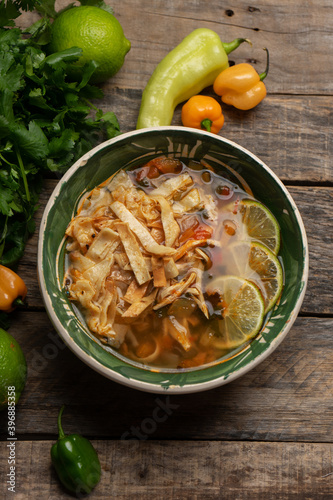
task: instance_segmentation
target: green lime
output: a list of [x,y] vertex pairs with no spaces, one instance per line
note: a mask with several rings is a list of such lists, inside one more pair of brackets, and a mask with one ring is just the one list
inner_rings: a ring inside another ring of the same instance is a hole
[[8,401],[13,403],[15,396],[15,403],[17,403],[25,386],[27,374],[27,366],[25,357],[20,346],[14,338],[4,330],[0,328],[0,411],[6,409]]
[[216,338],[214,342],[215,347],[222,349],[233,349],[245,343],[257,335],[261,328],[263,322],[265,309],[263,297],[258,287],[253,283],[237,276],[220,276],[214,280],[207,286],[206,291],[208,295],[217,293],[220,297],[220,301],[222,309],[222,319],[218,321],[218,326],[219,330],[216,334]]
[[131,47],[131,43],[125,36],[122,28],[118,20],[110,13],[100,8],[92,6],[81,6],[68,9],[61,13],[55,20],[52,25],[52,37],[49,49],[52,53],[75,47],[82,48],[82,55],[73,68],[73,76],[76,77],[80,75],[80,68],[87,63],[94,60],[98,65],[91,79],[91,83],[99,83],[103,82],[117,73],[124,63],[124,59]]
[[228,273],[235,274],[243,278],[254,282],[260,289],[263,295],[265,303],[265,313],[272,309],[279,297],[283,287],[283,270],[279,260],[265,245],[254,241],[241,241],[233,244],[226,248],[223,255],[225,265]]
[[276,256],[280,247],[280,228],[278,223],[274,216],[267,207],[266,207],[260,202],[249,199],[243,199],[239,204],[239,210],[242,216],[242,221],[247,230],[247,235],[251,240],[255,240],[260,242],[267,246]]

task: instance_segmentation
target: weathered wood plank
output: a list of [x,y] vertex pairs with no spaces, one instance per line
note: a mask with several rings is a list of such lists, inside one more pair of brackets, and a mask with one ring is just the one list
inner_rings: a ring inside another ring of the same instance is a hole
[[[322,0],[313,13],[311,9],[300,8],[304,5],[301,1],[291,3],[286,0],[277,7],[272,0],[262,5],[255,6],[257,10],[250,12],[248,4],[239,0],[231,18],[215,2],[205,3],[205,8],[191,2],[169,2],[167,15],[164,2],[154,2],[154,8],[127,0],[114,10],[132,42],[132,47],[120,72],[102,86],[106,97],[99,103],[103,110],[113,110],[119,119],[122,131],[127,131],[135,128],[139,110],[142,91],[150,75],[163,56],[181,40],[183,36],[196,27],[205,26],[215,29],[228,40],[238,36],[251,36],[253,40],[253,49],[246,45],[238,49],[232,56],[238,63],[247,59],[258,60],[259,72],[264,64],[263,45],[271,46],[271,67],[267,83],[269,95],[261,105],[248,112],[240,112],[231,107],[223,106],[226,119],[221,135],[241,144],[259,156],[284,180],[332,182],[333,178],[331,163],[333,145],[331,133],[332,123],[332,104],[330,96],[333,84],[329,73],[333,56],[329,50],[333,31],[329,29],[333,16],[326,15],[330,0]],[[173,124],[180,125],[180,105],[174,116]],[[143,24],[151,26],[150,30],[143,31]],[[325,29],[320,25],[325,17]],[[308,94],[300,96],[290,96],[297,93]],[[216,12],[220,13],[221,18],[216,20]],[[64,1],[58,4],[62,6],[70,2]],[[261,31],[252,31],[257,25]],[[211,89],[206,89],[206,93],[212,93]],[[325,93],[327,97],[317,97]]]
[[[242,46],[229,57],[237,63],[249,60],[262,72],[265,66],[265,54],[261,48],[268,47],[270,51],[271,65],[267,86],[270,93],[301,94],[332,94],[333,86],[331,71],[333,64],[333,55],[331,49],[333,41],[333,19],[330,0],[319,0],[314,6],[299,0],[283,0],[277,4],[274,0],[261,1],[251,5],[245,0],[239,0],[231,5],[214,0],[207,2],[198,2],[170,0],[167,5],[161,0],[150,2],[137,2],[133,0],[124,0],[118,4],[110,0],[105,2],[113,7],[114,11],[132,45],[122,70],[105,86],[142,89],[160,60],[194,29],[201,27],[214,29],[226,43],[237,37],[250,38],[254,46]],[[29,13],[24,15],[21,24],[25,26],[29,25],[31,18],[37,18]],[[69,4],[70,0],[62,0],[55,3],[59,8]]]
[[[100,458],[102,469],[101,481],[88,498],[95,499],[105,499],[116,498],[120,500],[131,498],[138,500],[153,500],[157,499],[180,500],[218,499],[231,500],[241,499],[246,500],[277,500],[332,499],[332,444],[284,443],[210,442],[163,442],[155,441],[145,442],[93,441]],[[49,453],[52,441],[17,441],[16,446],[16,490],[15,497],[19,500],[34,500],[38,498],[59,499],[74,498],[67,493],[59,482],[50,462]],[[8,469],[6,442],[0,444],[0,467],[5,473]],[[8,491],[4,480],[0,486],[1,496],[4,500],[12,498],[12,492]]]
[[[308,289],[301,313],[309,315],[330,315],[332,318],[299,317],[286,339],[270,357],[245,376],[223,387],[204,393],[182,396],[159,396],[135,391],[105,379],[78,360],[59,340],[45,313],[31,311],[42,306],[36,278],[36,260],[37,232],[28,244],[19,271],[28,283],[30,311],[14,312],[11,331],[21,344],[28,360],[29,370],[28,382],[17,409],[17,499],[51,498],[70,498],[60,486],[50,465],[49,450],[56,437],[56,417],[61,404],[66,403],[64,426],[66,432],[79,432],[89,437],[105,439],[94,443],[101,457],[103,472],[102,481],[90,498],[148,499],[235,499],[275,500],[332,499],[332,450],[333,288],[331,276],[332,258],[332,187],[289,187],[300,210],[308,233],[310,253],[310,275]],[[113,8],[133,46],[120,72],[102,86],[105,96],[100,106],[117,114],[123,132],[134,130],[143,89],[153,70],[162,58],[196,27],[207,27],[216,31],[225,42],[239,36],[250,38],[254,46],[244,45],[229,57],[236,63],[250,61],[260,73],[265,65],[264,45],[270,50],[271,66],[267,82],[268,96],[260,106],[244,113],[223,105],[226,122],[220,134],[240,144],[263,159],[281,179],[289,184],[314,183],[332,186],[332,69],[333,14],[331,0],[312,2],[281,0],[278,4],[273,0],[252,4],[239,0],[229,5],[213,0],[209,2],[125,0],[117,4],[106,0]],[[1,498],[10,498],[4,478],[7,471],[7,446],[0,442]],[[170,409],[166,420],[158,423],[152,418],[161,405]],[[54,183],[48,181],[41,198],[42,206],[37,216],[37,222]],[[6,439],[6,416],[3,411],[0,415],[1,439]],[[28,13],[20,20],[27,26],[35,16]],[[180,125],[180,106],[176,109],[173,124]],[[69,4],[70,0],[56,0],[59,8]],[[50,440],[30,442],[31,438],[42,439],[46,437]],[[214,95],[209,87],[204,93]]]
[[[62,404],[67,404],[63,421],[67,432],[79,432],[91,437],[109,439],[129,439],[137,437],[144,439],[213,439],[236,440],[333,442],[332,406],[333,386],[332,374],[333,368],[333,319],[298,318],[288,335],[271,356],[250,372],[232,383],[204,393],[184,395],[160,395],[144,393],[121,385],[104,378],[80,361],[60,340],[54,331],[45,313],[16,313],[10,331],[20,343],[25,353],[29,368],[27,385],[17,408],[16,428],[18,436],[55,436],[57,412]],[[4,434],[6,427],[6,417],[3,411],[0,415],[0,428]],[[167,418],[155,421],[156,413],[161,413]]]
[[316,314],[332,314],[333,302],[333,285],[331,277],[331,273],[333,258],[333,219],[332,215],[333,203],[333,188],[322,188],[310,187],[306,188],[298,187],[290,187],[288,189],[293,197],[300,211],[306,229],[309,247],[309,256],[310,260],[309,271],[308,287],[305,299],[302,308],[302,312]]
[[[332,97],[308,96],[279,96],[269,96],[257,107],[246,112],[237,110],[231,106],[223,105],[223,112],[225,116],[225,123],[219,135],[239,144],[258,156],[262,160],[284,181],[333,182],[333,174],[331,166],[333,152],[332,125]],[[135,129],[140,106],[141,92],[134,90],[108,87],[104,99],[97,104],[105,111],[113,110],[117,116],[123,133]],[[181,126],[181,105],[176,108],[172,124]],[[208,88],[203,93],[215,97],[212,89]]]
[[[332,237],[333,231],[333,188],[301,187],[289,187],[288,189],[295,200],[303,218],[309,241],[310,267],[310,273],[307,292],[302,308],[302,312],[317,314],[321,313],[328,314],[333,314],[333,282],[331,278],[331,266],[333,255],[333,241]],[[37,262],[37,247],[38,229],[43,210],[52,191],[56,184],[57,180],[46,180],[45,187],[40,199],[40,208],[36,214],[37,230],[27,245],[25,254],[20,263],[19,272],[25,280],[29,289],[28,300],[30,307],[40,307],[42,302],[38,286],[36,270]]]

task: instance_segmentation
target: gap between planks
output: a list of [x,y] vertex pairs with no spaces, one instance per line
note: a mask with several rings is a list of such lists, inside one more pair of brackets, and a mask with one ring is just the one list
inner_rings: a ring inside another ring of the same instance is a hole
[[[101,480],[90,496],[91,500],[98,498],[137,499],[147,500],[159,498],[171,500],[208,498],[229,500],[234,499],[284,499],[289,498],[300,500],[322,498],[326,500],[333,498],[331,486],[332,464],[332,445],[291,443],[197,442],[126,441],[121,442],[96,440],[93,443],[99,455],[102,469]],[[16,447],[17,467],[17,487],[16,498],[27,500],[38,498],[72,498],[60,485],[50,461],[50,442],[18,442]],[[1,453],[0,462],[2,470],[6,471],[7,465],[6,461],[5,444],[0,444]],[[10,498],[10,492],[5,492],[5,481],[0,487],[1,498]]]

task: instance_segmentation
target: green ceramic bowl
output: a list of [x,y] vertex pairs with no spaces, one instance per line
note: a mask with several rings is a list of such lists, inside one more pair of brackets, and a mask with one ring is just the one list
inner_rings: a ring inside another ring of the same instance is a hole
[[[264,360],[282,341],[292,326],[298,314],[305,292],[308,273],[308,254],[306,234],[299,212],[291,196],[276,175],[258,158],[240,146],[219,136],[198,130],[181,127],[160,127],[130,132],[105,142],[92,150],[75,163],[61,179],[47,204],[40,228],[38,254],[38,271],[40,286],[47,312],[55,328],[68,347],[85,363],[109,379],[145,391],[160,393],[187,393],[207,390],[227,383],[244,374]],[[282,238],[280,254],[283,260],[285,275],[285,284],[281,298],[261,332],[248,346],[231,357],[206,368],[177,371],[152,371],[131,363],[100,343],[87,329],[77,316],[61,285],[64,272],[64,234],[81,194],[101,183],[120,168],[139,164],[161,154],[173,155],[180,158],[204,159],[217,169],[226,164],[243,177],[253,190],[255,197],[269,207],[280,224]]]

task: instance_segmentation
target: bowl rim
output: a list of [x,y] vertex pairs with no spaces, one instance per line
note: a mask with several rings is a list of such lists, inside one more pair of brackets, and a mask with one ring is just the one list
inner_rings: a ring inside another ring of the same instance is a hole
[[[303,221],[299,211],[290,193],[276,174],[256,155],[234,141],[206,131],[182,126],[159,126],[161,127],[144,128],[127,132],[99,144],[86,153],[75,162],[60,179],[53,191],[45,207],[41,221],[38,238],[37,269],[38,283],[47,314],[56,331],[70,350],[84,363],[105,377],[128,387],[147,392],[159,394],[186,394],[206,391],[227,384],[244,375],[266,359],[280,344],[292,327],[299,313],[306,292],[309,270],[309,258],[307,237]],[[163,386],[155,383],[147,382],[124,376],[103,365],[83,350],[76,344],[58,318],[53,308],[44,278],[43,267],[43,256],[44,232],[47,222],[48,214],[63,186],[79,168],[84,166],[88,160],[98,152],[122,140],[130,137],[159,131],[164,132],[186,132],[216,139],[233,147],[248,156],[262,167],[272,178],[282,191],[292,207],[301,234],[303,251],[303,270],[301,279],[302,287],[298,294],[296,304],[283,327],[267,349],[252,359],[243,367],[236,369],[227,376],[223,375],[206,381],[191,384]]]

